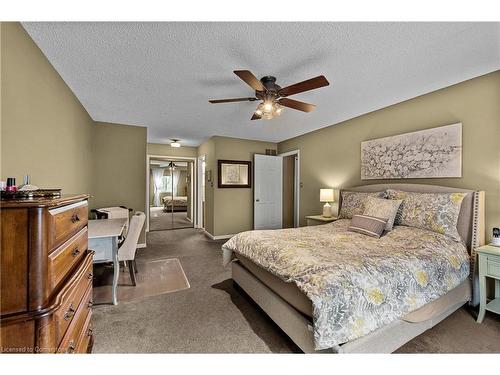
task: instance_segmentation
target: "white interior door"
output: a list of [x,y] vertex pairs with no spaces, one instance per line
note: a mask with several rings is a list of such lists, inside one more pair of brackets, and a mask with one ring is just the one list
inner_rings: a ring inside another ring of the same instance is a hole
[[254,229],[278,229],[282,227],[282,157],[278,156],[259,155],[255,155],[254,160],[254,168],[255,172],[254,181]]

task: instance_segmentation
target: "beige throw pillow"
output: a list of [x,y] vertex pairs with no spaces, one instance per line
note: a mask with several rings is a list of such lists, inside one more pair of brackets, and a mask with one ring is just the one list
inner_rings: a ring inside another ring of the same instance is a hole
[[387,220],[385,219],[370,216],[366,215],[353,215],[350,226],[348,227],[348,231],[351,231],[367,235],[373,237],[379,238],[384,231],[386,224]]
[[385,229],[387,231],[391,231],[393,228],[394,222],[400,206],[403,200],[392,200],[381,198],[371,197],[371,196],[366,199],[365,203],[365,207],[363,215],[366,215],[384,219],[388,220],[387,221]]
[[341,204],[339,216],[340,219],[351,219],[354,215],[358,215],[363,214],[365,206],[366,198],[370,196],[375,197],[383,197],[385,193],[384,191],[371,193],[367,192],[341,191]]

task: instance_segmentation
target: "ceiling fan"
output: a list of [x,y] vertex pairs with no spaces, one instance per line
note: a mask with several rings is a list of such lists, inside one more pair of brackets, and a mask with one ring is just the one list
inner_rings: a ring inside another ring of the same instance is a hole
[[283,88],[276,84],[276,78],[273,76],[267,76],[263,77],[259,80],[249,70],[235,70],[234,73],[246,83],[255,90],[255,97],[249,97],[226,99],[208,100],[212,104],[250,101],[250,102],[259,100],[263,101],[257,107],[251,119],[251,120],[266,119],[271,119],[282,114],[283,107],[287,107],[305,112],[310,112],[315,109],[315,105],[291,99],[288,96],[330,85],[327,79],[322,75],[291,85]]

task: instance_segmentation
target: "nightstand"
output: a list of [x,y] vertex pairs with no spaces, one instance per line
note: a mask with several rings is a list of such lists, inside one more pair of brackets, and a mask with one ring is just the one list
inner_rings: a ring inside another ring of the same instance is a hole
[[[500,247],[497,247],[489,245],[485,245],[476,249],[479,259],[478,263],[479,265],[479,282],[480,304],[480,308],[477,320],[478,324],[482,322],[486,311],[488,311],[500,314]],[[486,284],[486,278],[491,278],[495,279],[495,286],[494,299],[488,303],[486,299],[487,295]]]
[[324,224],[332,222],[338,219],[336,218],[338,217],[324,217],[321,215],[315,215],[311,216],[306,216],[307,224],[307,226],[312,226]]

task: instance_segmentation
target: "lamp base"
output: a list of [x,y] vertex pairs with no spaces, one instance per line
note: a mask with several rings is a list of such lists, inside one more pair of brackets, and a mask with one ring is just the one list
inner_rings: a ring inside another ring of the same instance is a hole
[[325,205],[323,207],[323,211],[322,216],[325,217],[329,218],[332,217],[331,205],[329,203],[325,203]]

